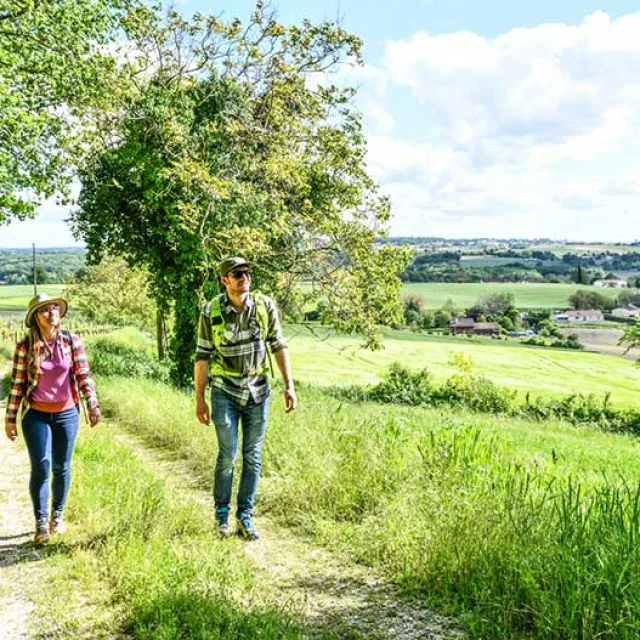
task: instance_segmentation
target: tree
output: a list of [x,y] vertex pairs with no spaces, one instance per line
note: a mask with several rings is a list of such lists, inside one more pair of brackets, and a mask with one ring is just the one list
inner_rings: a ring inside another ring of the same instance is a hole
[[404,298],[403,304],[404,320],[406,325],[411,326],[420,324],[424,308],[424,297],[417,295],[410,295]]
[[[49,276],[47,272],[44,267],[39,264],[37,264],[35,268],[35,282],[38,284],[45,284],[50,282]],[[34,270],[32,265],[29,269],[29,282],[34,282]]]
[[614,302],[604,295],[594,291],[582,290],[578,290],[569,297],[569,301],[573,308],[582,310],[591,309],[607,310],[613,308]]
[[301,278],[313,281],[313,294],[324,302],[320,319],[342,330],[363,332],[370,347],[379,345],[377,325],[401,322],[398,277],[409,261],[409,250],[388,245],[375,249],[374,242],[384,231],[390,215],[389,203],[365,171],[366,146],[359,115],[350,103],[355,91],[311,82],[346,59],[360,60],[360,41],[331,22],[284,27],[259,2],[248,24],[197,15],[189,23],[172,11],[167,25],[138,42],[138,64],[147,70],[146,80],[123,107],[123,118],[113,144],[83,171],[79,210],[73,216],[76,233],[87,242],[90,260],[97,261],[105,251],[124,257],[128,264],[146,267],[150,275],[152,292],[161,312],[175,311],[175,328],[171,343],[174,381],[183,386],[190,382],[199,304],[216,290],[215,266],[224,255],[241,254],[257,262],[255,285],[280,299],[294,293]]
[[92,128],[85,125],[89,109],[111,99],[118,71],[115,58],[106,47],[125,30],[135,30],[153,13],[137,0],[0,0],[0,157],[0,223],[32,216],[39,201],[58,192],[64,193],[70,178],[75,150],[86,143]]
[[581,264],[578,264],[573,276],[573,281],[578,284],[589,284],[590,280],[588,272],[583,268]]
[[[636,348],[640,347],[640,320],[638,320],[626,330],[618,342],[618,344],[625,346],[625,354],[629,352],[632,348]],[[640,365],[640,360],[639,358],[636,364]]]
[[452,318],[451,314],[448,310],[443,307],[443,308],[436,310],[434,314],[434,321],[435,327],[440,328],[449,328],[449,324]]
[[466,314],[477,319],[481,316],[486,316],[489,318],[496,318],[500,316],[509,316],[512,321],[517,317],[517,311],[514,305],[514,298],[513,294],[505,293],[493,293],[480,298],[472,308]]
[[142,271],[130,269],[121,258],[106,257],[101,263],[92,266],[83,271],[78,279],[66,288],[65,294],[73,308],[92,321],[119,325],[132,324],[148,329],[154,326],[155,306],[148,295],[148,275]]

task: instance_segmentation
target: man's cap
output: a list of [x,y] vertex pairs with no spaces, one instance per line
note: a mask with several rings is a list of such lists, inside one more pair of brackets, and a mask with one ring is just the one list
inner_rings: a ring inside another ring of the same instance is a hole
[[54,304],[60,306],[60,318],[64,317],[67,313],[68,305],[67,301],[63,298],[57,297],[53,298],[45,293],[41,293],[32,298],[29,303],[27,314],[25,318],[25,325],[28,327],[32,327],[33,318],[36,312],[43,307]]
[[249,268],[253,267],[254,265],[243,258],[238,256],[234,257],[227,258],[220,263],[219,268],[219,274],[221,277],[226,275],[231,271],[237,268],[245,266]]

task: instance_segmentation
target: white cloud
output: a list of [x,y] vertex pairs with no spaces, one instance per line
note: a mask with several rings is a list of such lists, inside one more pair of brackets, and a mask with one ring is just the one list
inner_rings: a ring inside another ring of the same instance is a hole
[[[34,219],[22,221],[14,221],[7,225],[0,226],[0,247],[8,248],[21,247],[29,247],[34,243],[39,248],[61,246],[80,246],[84,244],[77,241],[73,236],[66,220],[70,217],[70,206],[57,204],[55,197],[48,199],[38,208]],[[76,198],[80,188],[79,183],[74,181],[71,186],[71,195]]]
[[[640,208],[640,179],[637,169],[640,151],[640,12],[613,20],[600,10],[575,25],[545,24],[532,28],[518,28],[491,39],[466,31],[433,36],[421,30],[406,40],[389,41],[379,68],[387,74],[386,96],[407,88],[433,126],[429,141],[403,131],[403,140],[377,135],[370,138],[369,162],[373,172],[391,194],[395,215],[393,232],[442,235],[454,235],[470,227],[459,222],[466,216],[486,220],[488,235],[567,235],[568,220],[580,226],[567,236],[580,237],[587,231],[596,239],[622,239],[629,230],[629,211]],[[400,113],[388,108],[396,122],[403,122]],[[368,71],[380,87],[385,84],[374,72]],[[440,229],[421,226],[425,218]],[[375,133],[392,133],[378,126]]]
[[365,97],[361,102],[361,109],[369,125],[376,133],[383,134],[389,133],[393,130],[395,123],[394,116],[384,107],[383,103],[370,97]]

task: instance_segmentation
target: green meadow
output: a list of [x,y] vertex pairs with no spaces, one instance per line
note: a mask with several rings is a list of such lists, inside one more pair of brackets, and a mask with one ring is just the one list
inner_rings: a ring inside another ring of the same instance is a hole
[[[284,415],[279,386],[274,390],[258,509],[305,538],[324,544],[354,561],[373,566],[406,593],[455,618],[471,638],[578,639],[601,637],[630,640],[640,634],[640,582],[640,548],[635,542],[640,534],[640,443],[636,437],[606,433],[588,425],[574,426],[558,420],[535,421],[514,417],[488,415],[455,408],[414,408],[395,405],[351,402],[333,396],[321,387],[339,378],[355,385],[375,380],[391,356],[358,351],[356,338],[332,336],[323,341],[299,330],[288,329],[289,341],[299,385],[300,408],[293,415]],[[100,377],[99,386],[104,411],[154,447],[170,450],[197,480],[208,486],[216,453],[214,432],[198,424],[193,414],[193,397],[153,380]],[[479,362],[485,349],[497,372],[509,361],[528,373],[528,386],[546,394],[546,374],[524,358],[551,352],[468,342]],[[429,359],[447,360],[448,344],[399,334],[385,340],[386,348],[408,365],[429,344]],[[564,355],[568,369],[573,371],[583,355],[585,362],[621,363],[613,358],[561,352],[552,368],[559,367]],[[572,376],[582,388],[593,383],[587,369],[556,377],[559,385]],[[133,346],[141,344],[134,334],[119,334],[112,339]],[[637,376],[631,364],[624,371]]]
[[[284,414],[279,384],[275,384],[256,516],[265,514],[303,539],[327,546],[349,561],[372,566],[403,593],[454,618],[470,638],[567,639],[603,638],[629,640],[640,636],[640,546],[640,440],[634,436],[606,433],[590,425],[480,413],[452,406],[433,408],[348,401],[331,391],[331,385],[375,384],[392,361],[412,368],[429,367],[439,379],[454,373],[456,353],[473,360],[472,370],[501,385],[542,395],[612,391],[614,403],[636,407],[640,370],[628,361],[594,354],[525,347],[490,340],[442,338],[403,332],[386,333],[382,352],[362,351],[358,338],[289,325],[287,332],[301,407],[291,415]],[[104,429],[82,433],[76,459],[76,478],[68,510],[71,534],[67,545],[54,546],[46,562],[55,568],[55,592],[92,593],[93,620],[82,622],[83,633],[109,636],[222,638],[226,637],[307,638],[302,612],[277,606],[264,592],[237,545],[217,544],[211,538],[211,514],[139,465],[113,438],[123,428],[151,447],[169,454],[188,479],[209,490],[217,450],[214,431],[196,422],[193,395],[144,376],[158,375],[152,363],[153,342],[132,330],[121,330],[106,338],[87,337],[86,343],[107,422]],[[68,638],[79,634],[75,611],[63,609],[43,594],[42,619],[59,625]],[[128,360],[133,365],[127,378],[115,375]],[[328,628],[326,638],[344,637]]]
[[427,368],[440,381],[456,372],[455,355],[462,354],[473,361],[473,372],[485,376],[495,383],[516,390],[522,396],[528,392],[533,396],[555,397],[575,393],[603,395],[610,392],[612,402],[619,406],[640,406],[640,369],[633,362],[616,357],[578,351],[535,347],[485,338],[438,336],[391,330],[385,334],[384,349],[373,352],[361,348],[362,340],[356,336],[344,336],[320,329],[309,330],[302,326],[288,326],[287,331],[295,377],[308,383],[320,385],[377,384],[391,363],[398,362],[411,369]]
[[[453,301],[455,307],[460,310],[470,307],[480,298],[491,294],[502,293],[513,294],[515,301],[515,305],[518,309],[551,308],[564,309],[570,307],[568,298],[579,289],[598,292],[613,299],[622,291],[617,289],[596,288],[584,285],[540,283],[403,283],[401,297],[412,295],[420,296],[424,299],[426,308],[434,310],[440,308],[449,300]],[[639,292],[631,288],[630,292]]]
[[[0,312],[7,312],[14,313],[22,311],[26,311],[29,301],[33,296],[33,285],[0,285]],[[44,284],[38,286],[38,293],[46,293],[53,297],[62,294],[65,285],[57,284]]]

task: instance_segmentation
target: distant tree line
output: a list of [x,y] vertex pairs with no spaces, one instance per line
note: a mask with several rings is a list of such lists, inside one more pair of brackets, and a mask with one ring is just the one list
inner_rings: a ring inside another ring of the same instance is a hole
[[481,264],[483,260],[464,260],[465,255],[462,251],[442,250],[418,252],[400,278],[405,282],[537,282],[590,284],[595,280],[605,278],[617,278],[616,271],[637,271],[637,274],[627,279],[630,287],[640,287],[640,253],[634,252],[616,254],[607,252],[590,255],[581,255],[569,252],[559,256],[550,251],[526,250],[488,250],[481,254],[474,254],[474,257],[505,260],[502,264]]
[[[36,250],[36,279],[39,284],[50,284],[68,282],[75,277],[81,276],[85,267],[85,259],[86,253],[84,249],[64,248],[66,249],[54,249]],[[23,284],[29,284],[33,282],[33,261],[31,249],[0,249],[0,284],[18,285]]]

